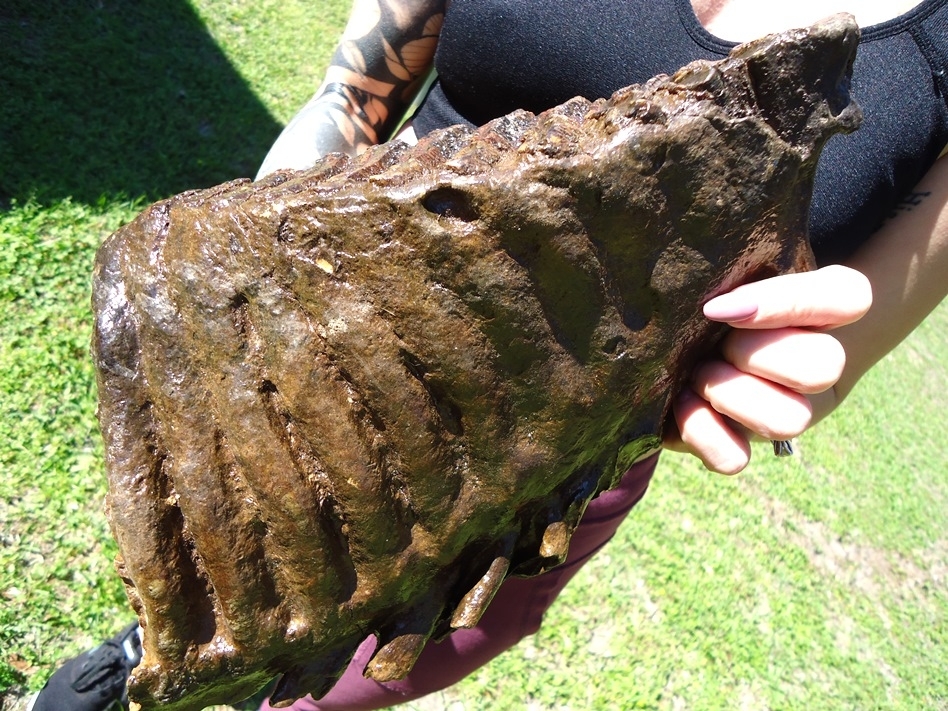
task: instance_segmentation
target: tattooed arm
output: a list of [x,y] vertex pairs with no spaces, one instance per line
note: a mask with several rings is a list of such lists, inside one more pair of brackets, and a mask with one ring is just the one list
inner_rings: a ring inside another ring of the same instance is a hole
[[840,330],[838,336],[847,353],[847,362],[844,374],[834,391],[833,406],[846,395],[865,372],[909,335],[948,294],[948,158],[941,157],[911,193],[871,239],[848,261],[848,265],[866,275],[872,285],[873,305],[867,315],[858,323]]
[[350,19],[332,59],[323,83],[314,96],[290,122],[270,150],[258,173],[257,179],[282,168],[305,169],[331,151],[355,155],[370,146],[387,140],[422,84],[431,67],[444,13],[448,0],[355,0]]

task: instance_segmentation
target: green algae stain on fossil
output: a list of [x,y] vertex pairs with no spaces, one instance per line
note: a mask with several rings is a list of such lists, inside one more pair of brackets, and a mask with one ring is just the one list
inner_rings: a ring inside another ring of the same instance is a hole
[[671,399],[723,329],[700,315],[704,301],[745,281],[811,266],[805,228],[816,161],[829,135],[856,128],[860,114],[846,91],[859,31],[850,18],[841,15],[813,27],[742,44],[720,63],[699,62],[596,102],[578,98],[540,115],[516,112],[475,130],[453,126],[409,146],[395,142],[374,148],[355,160],[330,155],[311,170],[182,194],[151,207],[102,245],[95,265],[95,352],[110,489],[109,516],[121,553],[118,568],[144,628],[145,657],[130,681],[130,694],[142,708],[194,709],[245,697],[280,673],[274,703],[328,691],[366,635],[376,634],[380,645],[365,674],[381,681],[405,676],[427,641],[475,624],[506,576],[539,574],[564,560],[572,532],[591,498],[612,486],[631,462],[659,443]]

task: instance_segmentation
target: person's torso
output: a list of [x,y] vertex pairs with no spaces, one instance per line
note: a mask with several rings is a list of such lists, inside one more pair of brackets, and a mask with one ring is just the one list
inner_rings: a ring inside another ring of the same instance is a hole
[[[520,107],[537,113],[579,95],[592,99],[605,96],[626,85],[640,83],[657,74],[671,73],[694,59],[722,59],[734,45],[709,33],[699,22],[689,0],[452,0],[441,32],[435,63],[439,78],[413,123],[419,135],[457,122],[479,125]],[[831,138],[821,157],[811,211],[811,240],[821,262],[836,261],[851,253],[899,203],[929,168],[948,140],[948,0],[926,0],[897,18],[864,28],[854,68],[852,94],[866,115],[862,126],[855,134]]]

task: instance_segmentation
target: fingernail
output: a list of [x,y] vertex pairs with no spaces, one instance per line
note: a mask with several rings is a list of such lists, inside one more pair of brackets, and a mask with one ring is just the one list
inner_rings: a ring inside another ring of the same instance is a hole
[[738,322],[753,317],[758,311],[758,304],[739,293],[730,292],[714,298],[707,302],[703,308],[704,315],[709,319],[724,322]]

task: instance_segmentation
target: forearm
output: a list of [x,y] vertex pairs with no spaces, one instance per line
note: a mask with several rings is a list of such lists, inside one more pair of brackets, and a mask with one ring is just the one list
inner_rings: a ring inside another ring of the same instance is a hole
[[846,354],[846,365],[835,387],[818,396],[812,396],[815,421],[828,414],[840,403],[869,369],[908,336],[948,294],[948,159],[939,160],[883,226],[846,264],[868,277],[873,293],[872,307],[862,319],[831,332],[840,341]]
[[355,0],[351,16],[319,90],[288,125],[271,149],[258,174],[258,178],[281,168],[305,169],[328,152],[340,152],[354,156],[369,146],[385,141],[401,119],[431,68],[447,0]]
[[343,107],[345,118],[338,132],[351,152],[387,140],[431,67],[446,5],[446,0],[356,0],[353,13],[334,55],[321,91],[331,97],[330,104]]

